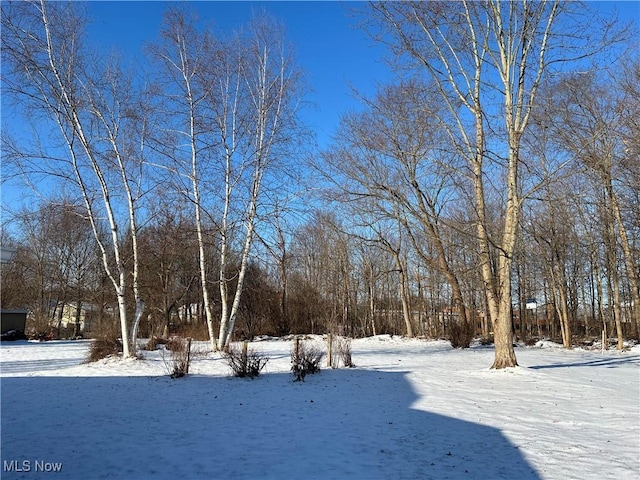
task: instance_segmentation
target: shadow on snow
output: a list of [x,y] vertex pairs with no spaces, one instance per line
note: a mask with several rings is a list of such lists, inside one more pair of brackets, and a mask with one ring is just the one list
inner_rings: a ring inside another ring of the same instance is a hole
[[629,355],[631,356],[599,358],[591,360],[577,362],[563,363],[549,364],[533,366],[529,366],[528,368],[536,370],[559,368],[578,367],[586,367],[601,366],[609,368],[614,368],[620,365],[627,364],[633,364],[640,365],[640,355]]
[[[149,479],[247,478],[286,479],[538,479],[539,475],[502,433],[494,428],[410,408],[418,398],[403,372],[356,370],[326,370],[302,383],[293,383],[289,374],[275,373],[250,380],[195,375],[176,380],[159,377],[2,377],[2,460],[63,462],[62,476],[68,479],[124,478]],[[3,472],[2,478],[51,478],[51,473],[36,474],[33,470],[29,473]]]

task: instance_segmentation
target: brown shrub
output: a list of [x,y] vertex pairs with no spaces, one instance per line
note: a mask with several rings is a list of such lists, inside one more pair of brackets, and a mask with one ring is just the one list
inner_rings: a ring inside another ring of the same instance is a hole
[[93,362],[112,356],[117,356],[124,350],[121,341],[115,337],[109,336],[107,337],[101,337],[96,339],[92,342],[87,360],[87,362]]
[[167,371],[171,378],[180,378],[185,376],[189,373],[189,369],[191,358],[191,338],[186,339],[181,337],[174,337],[166,343],[165,349],[170,352],[168,361],[165,357],[164,349],[162,352],[162,357]]
[[470,323],[464,322],[455,322],[450,325],[449,332],[449,340],[453,348],[469,348],[474,337],[474,331],[473,327]]
[[292,364],[291,371],[294,377],[295,381],[303,381],[306,375],[316,373],[320,371],[320,363],[324,354],[322,350],[316,346],[299,339],[295,339],[291,354],[291,362]]
[[166,350],[173,351],[182,351],[185,347],[185,338],[178,336],[170,338],[164,342]]

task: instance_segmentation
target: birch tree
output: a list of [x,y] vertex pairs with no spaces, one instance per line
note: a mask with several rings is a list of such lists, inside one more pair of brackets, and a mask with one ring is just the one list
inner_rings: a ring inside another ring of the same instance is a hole
[[[52,4],[42,0],[2,4],[2,51],[5,74],[3,81],[4,91],[38,117],[39,127],[52,123],[57,130],[58,144],[50,142],[37,152],[30,152],[26,145],[21,145],[22,150],[13,152],[23,164],[23,170],[33,174],[43,174],[50,179],[60,179],[72,185],[82,200],[101,254],[103,267],[117,297],[124,357],[132,355],[136,347],[131,348],[127,307],[128,272],[123,244],[123,234],[128,230],[133,240],[133,287],[136,306],[134,326],[144,310],[137,283],[137,217],[142,179],[140,139],[134,136],[140,131],[134,124],[129,93],[133,91],[132,84],[115,63],[103,64],[85,48],[83,35],[86,23],[77,4]],[[107,242],[101,234],[101,222],[104,217],[110,234]],[[126,213],[122,218],[119,213],[122,204]]]
[[[230,310],[225,307],[226,298],[222,294],[223,310],[217,348],[228,348],[235,325],[250,254],[255,237],[255,230],[260,214],[266,214],[263,190],[277,177],[297,141],[296,134],[300,132],[297,116],[299,101],[299,72],[294,62],[292,47],[287,43],[283,28],[268,17],[260,19],[256,17],[250,24],[245,43],[241,73],[248,101],[245,117],[240,120],[246,123],[247,139],[240,160],[240,167],[236,164],[235,168],[240,171],[247,170],[249,180],[240,200],[244,205],[240,218],[243,225],[244,237],[240,258],[240,267],[237,273],[237,281]],[[221,261],[220,276],[221,293],[229,281]],[[225,213],[230,203],[232,191],[225,184]],[[230,118],[236,123],[241,119]]]
[[[209,31],[198,32],[195,21],[180,10],[169,10],[163,32],[165,43],[152,51],[165,65],[166,76],[159,80],[168,109],[178,116],[168,120],[163,130],[169,134],[162,148],[172,161],[169,167],[181,188],[186,191],[194,207],[200,254],[200,271],[207,321],[212,349],[225,349],[232,337],[259,217],[266,213],[262,200],[265,183],[271,176],[271,170],[287,156],[289,145],[294,142],[293,132],[296,122],[298,73],[281,27],[269,19],[254,20],[245,31],[230,36],[224,41],[215,39]],[[218,274],[215,280],[210,277],[206,263],[206,244],[205,219],[215,226],[218,258]],[[209,285],[218,283],[220,294],[220,328],[216,339]],[[237,266],[231,259],[238,252]]]
[[215,331],[207,263],[205,215],[205,205],[202,192],[206,179],[205,175],[209,167],[213,139],[209,132],[210,127],[205,121],[208,99],[214,92],[206,85],[215,83],[207,77],[209,70],[206,63],[211,62],[218,66],[215,43],[208,33],[201,34],[196,30],[193,19],[180,10],[171,9],[165,14],[162,32],[163,43],[151,47],[151,53],[163,67],[157,82],[161,89],[161,108],[165,115],[159,126],[165,135],[156,135],[157,149],[169,158],[168,170],[172,173],[171,178],[181,194],[188,198],[193,208],[198,248],[199,275],[202,292],[204,311],[212,350],[215,350]]

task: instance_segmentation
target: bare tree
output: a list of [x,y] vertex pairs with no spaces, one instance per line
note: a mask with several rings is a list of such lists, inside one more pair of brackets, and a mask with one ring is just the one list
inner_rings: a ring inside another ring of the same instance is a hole
[[[223,311],[217,348],[225,348],[229,345],[235,324],[259,213],[258,209],[264,206],[262,199],[265,186],[265,177],[271,175],[288,155],[292,145],[296,143],[299,73],[294,63],[291,48],[286,42],[283,28],[267,17],[262,19],[255,18],[249,26],[249,32],[245,40],[241,77],[245,87],[248,104],[242,121],[246,123],[247,135],[239,166],[237,157],[235,168],[239,170],[247,169],[249,174],[241,218],[244,225],[244,242],[242,246],[236,287],[231,308],[225,309],[226,298],[222,291],[227,284],[225,265],[221,261],[221,293]],[[227,214],[232,192],[225,184],[225,212]],[[229,220],[223,215],[223,224]]]
[[[179,191],[189,199],[193,205],[199,257],[199,269],[204,308],[212,351],[215,349],[215,336],[211,294],[209,288],[205,231],[205,205],[202,190],[206,181],[204,176],[209,166],[211,146],[206,123],[207,97],[214,94],[208,85],[208,61],[218,66],[215,43],[208,33],[200,34],[196,29],[193,19],[180,10],[170,9],[165,15],[162,33],[163,43],[151,48],[152,55],[158,59],[164,69],[158,82],[164,89],[159,93],[163,96],[162,107],[165,115],[160,126],[167,135],[155,138],[159,146],[155,147],[171,159],[168,167]],[[221,83],[225,85],[223,76]]]
[[[480,264],[489,314],[494,326],[495,350],[494,369],[517,365],[513,348],[511,320],[511,272],[522,203],[525,197],[521,189],[521,141],[527,130],[532,109],[536,105],[538,88],[552,63],[567,59],[571,46],[559,35],[558,18],[564,6],[558,2],[509,2],[487,1],[446,3],[434,2],[375,3],[373,9],[382,26],[392,37],[392,45],[400,55],[406,54],[412,63],[423,69],[437,85],[442,100],[448,108],[448,118],[442,119],[453,144],[468,164],[467,174],[472,186]],[[486,187],[488,180],[499,183],[504,195],[500,216],[503,220],[498,236],[494,238],[488,228]],[[490,104],[501,105],[497,112]]]
[[[365,112],[345,116],[335,146],[323,154],[322,171],[337,193],[337,198],[348,202],[366,214],[370,212],[377,218],[367,224],[375,230],[375,222],[391,219],[402,228],[403,234],[393,236],[399,240],[405,233],[408,241],[423,261],[443,274],[451,287],[454,302],[463,323],[468,323],[468,318],[460,284],[452,267],[442,231],[446,229],[442,222],[447,201],[456,187],[450,183],[449,159],[443,152],[439,137],[443,135],[436,112],[438,108],[428,87],[415,79],[381,88],[375,99],[367,101]],[[403,260],[404,256],[388,237],[377,230],[376,239],[394,256],[401,278],[402,296],[408,335],[412,334],[408,310],[408,283],[409,273]],[[422,238],[432,246],[433,255],[421,248]]]
[[[6,91],[26,107],[42,113],[43,123],[53,121],[66,154],[56,146],[48,145],[36,155],[37,161],[29,163],[29,153],[18,152],[24,166],[23,170],[40,173],[72,183],[82,200],[100,250],[104,269],[115,291],[119,310],[124,357],[132,355],[130,339],[126,297],[128,272],[122,245],[123,235],[128,231],[133,240],[133,285],[136,307],[133,325],[134,329],[144,309],[137,282],[137,251],[136,242],[139,201],[142,185],[141,139],[138,119],[134,117],[130,94],[134,90],[129,78],[123,74],[116,63],[101,63],[87,51],[83,42],[84,18],[75,4],[51,4],[43,0],[18,3],[7,3],[2,5],[2,49],[3,59],[10,72],[3,78]],[[110,235],[108,244],[101,234],[100,218],[106,218]],[[118,216],[121,200],[126,214],[122,220]]]
[[152,223],[140,231],[139,238],[141,249],[141,284],[147,300],[149,314],[152,320],[161,319],[152,323],[150,335],[167,335],[173,318],[188,300],[190,294],[197,291],[197,283],[199,278],[197,242],[194,238],[195,224],[181,209],[175,207],[181,205],[179,201],[170,202],[171,196],[167,195],[157,201]]
[[[607,268],[619,277],[616,255],[617,243],[619,239],[631,293],[633,323],[636,330],[640,329],[640,285],[636,268],[637,260],[634,254],[628,228],[623,215],[624,207],[619,200],[626,187],[624,179],[631,178],[636,168],[628,164],[633,145],[632,141],[634,128],[629,112],[638,104],[638,98],[630,94],[604,70],[598,73],[594,71],[565,77],[556,87],[550,98],[549,112],[557,118],[553,125],[559,145],[571,154],[579,164],[587,168],[603,190],[606,213],[602,216],[607,232],[604,236],[608,250]],[[618,347],[622,348],[622,331],[618,324]],[[615,282],[614,297],[619,297],[619,283]]]
[[[296,121],[296,92],[298,77],[290,50],[285,41],[282,29],[269,19],[254,20],[245,32],[232,36],[227,41],[215,40],[209,32],[199,33],[193,20],[177,9],[167,13],[163,45],[154,49],[154,54],[165,66],[166,76],[158,82],[165,87],[165,104],[178,115],[167,118],[165,128],[170,138],[162,148],[173,161],[169,169],[176,172],[178,186],[187,178],[190,199],[194,206],[200,253],[200,268],[205,308],[212,348],[224,349],[228,346],[234,329],[258,219],[264,205],[262,201],[265,182],[275,165],[287,155]],[[221,312],[220,327],[216,343],[214,330],[206,262],[204,221],[205,205],[209,208],[210,220],[216,227],[219,264],[217,281],[220,291]],[[232,260],[233,252],[238,252],[237,269]],[[183,140],[189,144],[187,150],[180,147]]]

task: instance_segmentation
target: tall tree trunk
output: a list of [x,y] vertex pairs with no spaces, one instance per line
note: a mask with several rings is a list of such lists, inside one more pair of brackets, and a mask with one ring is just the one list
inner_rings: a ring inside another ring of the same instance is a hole
[[614,189],[609,178],[607,188],[610,205],[614,215],[615,220],[618,226],[618,230],[620,237],[629,284],[633,303],[631,311],[632,315],[633,329],[637,337],[640,333],[640,294],[638,278],[636,271],[636,264],[629,240],[626,228],[623,222],[620,209]]
[[409,290],[407,269],[398,252],[394,252],[396,264],[400,277],[399,287],[402,307],[402,314],[405,325],[406,335],[411,338],[414,336],[411,315],[411,306]]

